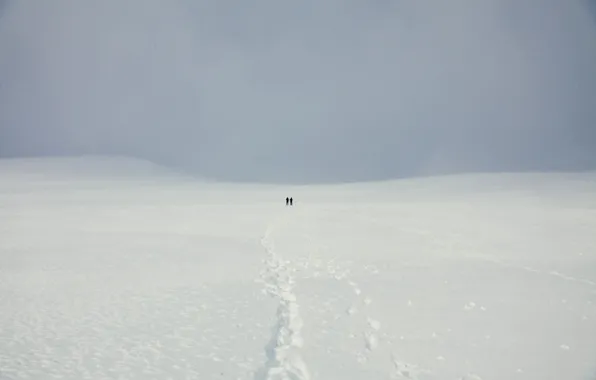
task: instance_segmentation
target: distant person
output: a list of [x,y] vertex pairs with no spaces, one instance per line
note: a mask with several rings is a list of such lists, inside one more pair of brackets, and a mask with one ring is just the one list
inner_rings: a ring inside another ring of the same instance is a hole
[[289,201],[290,206],[294,205],[293,204],[293,198],[291,197],[290,196]]
[[287,207],[289,203],[289,199],[287,196],[286,198],[286,205]]

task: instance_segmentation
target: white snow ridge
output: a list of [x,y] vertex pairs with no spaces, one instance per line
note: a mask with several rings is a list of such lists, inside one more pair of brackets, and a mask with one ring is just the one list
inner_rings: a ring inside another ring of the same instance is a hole
[[300,332],[304,323],[299,314],[299,307],[293,290],[295,283],[291,267],[280,257],[276,253],[271,236],[273,228],[269,227],[266,232],[261,242],[268,254],[265,270],[262,274],[262,280],[265,284],[265,291],[270,295],[279,299],[279,305],[277,309],[277,321],[273,329],[271,339],[265,348],[267,356],[267,360],[264,366],[256,373],[255,380],[310,380],[310,374],[300,352],[303,345],[303,340]]

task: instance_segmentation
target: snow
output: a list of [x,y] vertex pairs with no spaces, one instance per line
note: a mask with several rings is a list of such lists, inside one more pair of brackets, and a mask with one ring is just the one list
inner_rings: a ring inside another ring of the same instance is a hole
[[[467,379],[596,379],[596,173],[575,173],[475,174],[354,184],[299,186],[218,183],[191,179],[141,161],[98,157],[0,161],[0,379],[293,379]],[[292,195],[295,206],[285,207],[285,197]]]

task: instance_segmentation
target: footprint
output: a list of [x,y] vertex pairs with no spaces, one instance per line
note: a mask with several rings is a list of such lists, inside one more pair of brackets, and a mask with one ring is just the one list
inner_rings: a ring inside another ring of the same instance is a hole
[[380,328],[380,322],[370,318],[367,319],[369,325],[373,330],[378,331]]
[[418,380],[420,377],[420,375],[429,374],[432,372],[421,368],[416,365],[411,364],[403,362],[397,359],[394,353],[392,359],[395,371],[395,375],[391,377],[394,378],[401,379]]
[[471,373],[469,373],[460,378],[460,380],[481,380],[483,379],[479,376],[475,374]]
[[365,332],[364,336],[365,338],[365,346],[366,348],[369,352],[375,350],[378,346],[379,343],[378,338],[375,333],[369,332]]
[[357,284],[352,281],[349,282],[349,284],[352,288],[354,292],[357,296],[361,295],[361,290],[358,286]]

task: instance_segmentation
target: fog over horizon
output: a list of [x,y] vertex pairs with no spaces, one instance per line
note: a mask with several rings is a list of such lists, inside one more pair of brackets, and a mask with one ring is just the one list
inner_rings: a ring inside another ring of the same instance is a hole
[[224,0],[30,1],[0,0],[0,157],[94,154],[130,155],[219,179],[291,182],[353,181],[472,171],[568,171],[596,169],[596,0],[486,0],[482,1],[344,0],[285,2],[277,0]]

